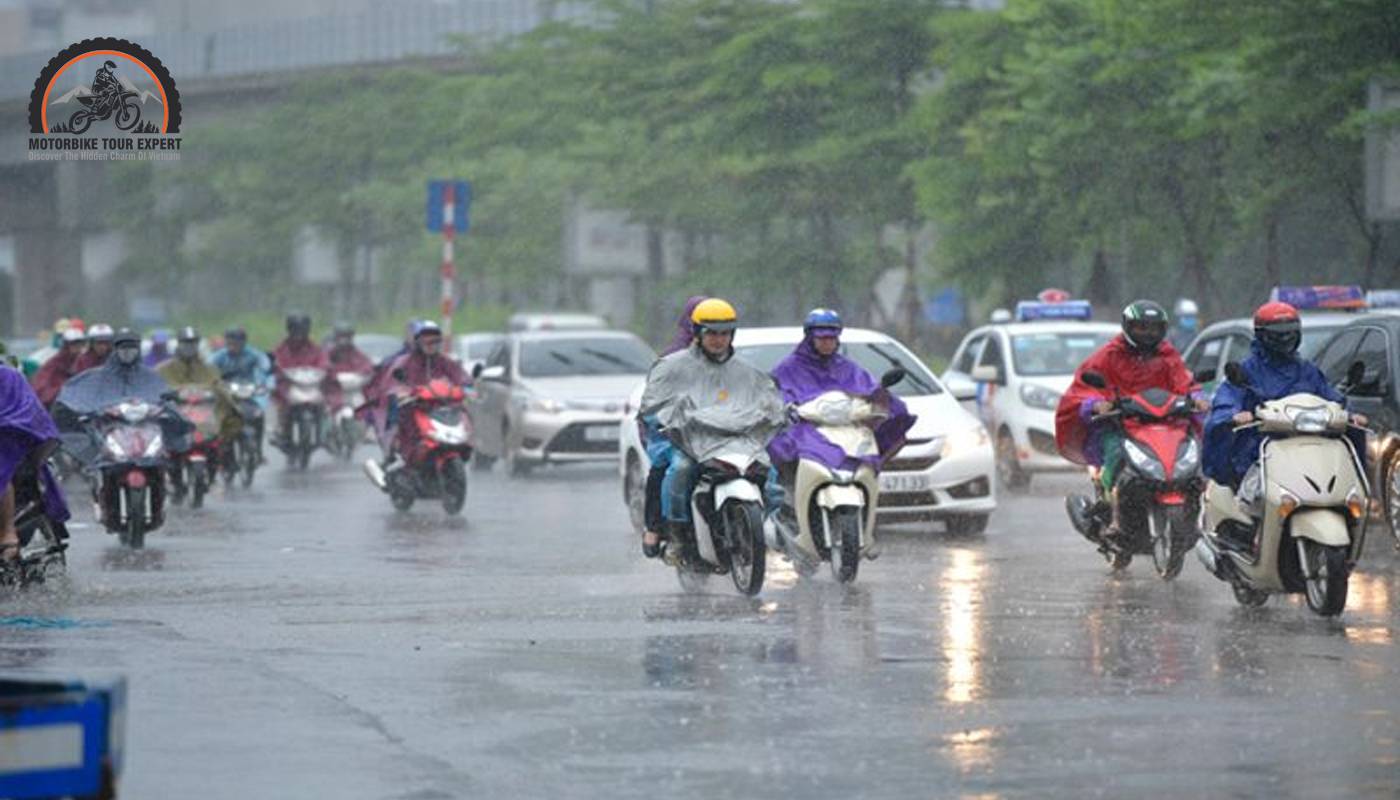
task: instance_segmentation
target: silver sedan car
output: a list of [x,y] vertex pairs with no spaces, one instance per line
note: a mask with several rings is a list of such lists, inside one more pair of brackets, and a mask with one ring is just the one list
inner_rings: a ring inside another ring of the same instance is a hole
[[644,378],[655,359],[655,353],[636,336],[625,331],[584,331],[524,332],[509,334],[491,353],[476,381],[476,393],[469,403],[475,432],[474,464],[487,469],[497,458],[503,460],[509,473],[517,476],[540,464],[615,460],[618,456],[619,432],[628,395]]

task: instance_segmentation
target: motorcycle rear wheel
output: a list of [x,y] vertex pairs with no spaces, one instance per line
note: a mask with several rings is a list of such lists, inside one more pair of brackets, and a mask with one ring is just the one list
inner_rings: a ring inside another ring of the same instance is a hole
[[729,502],[724,508],[721,515],[725,526],[729,545],[730,576],[737,590],[748,597],[756,595],[761,591],[766,567],[766,543],[763,537],[761,508],[757,504],[749,502]]
[[442,495],[441,499],[444,510],[450,515],[460,514],[464,506],[467,489],[467,482],[466,471],[460,458],[451,458],[442,465],[440,476]]

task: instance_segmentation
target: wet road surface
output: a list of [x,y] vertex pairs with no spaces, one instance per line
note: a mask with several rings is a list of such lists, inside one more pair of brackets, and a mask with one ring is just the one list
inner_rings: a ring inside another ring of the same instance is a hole
[[1073,478],[1038,479],[1030,496],[1004,499],[985,537],[953,538],[933,525],[890,532],[882,559],[864,564],[856,586],[840,588],[827,573],[803,582],[775,558],[762,596],[745,600],[721,577],[704,596],[683,594],[673,573],[640,557],[612,470],[570,467],[518,480],[472,472],[465,520],[449,520],[434,503],[397,515],[355,468],[331,466],[322,456],[306,476],[270,467],[249,492],[217,493],[203,512],[179,511],[142,553],[128,554],[91,524],[74,530],[69,587],[44,589],[0,606],[0,669],[128,676],[131,688],[124,796],[225,798],[722,797],[1336,796],[1400,795],[1400,581],[1389,541],[1375,532],[1341,620],[1318,620],[1300,601],[1274,599],[1262,610],[1246,611],[1191,558],[1176,584],[1161,584],[1145,561],[1118,578],[1064,520],[1062,496],[1078,486]]

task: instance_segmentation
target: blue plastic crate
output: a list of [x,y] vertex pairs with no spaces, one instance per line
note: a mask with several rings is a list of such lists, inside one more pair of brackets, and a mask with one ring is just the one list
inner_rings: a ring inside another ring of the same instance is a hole
[[125,679],[92,682],[0,677],[0,797],[20,799],[97,795],[104,785],[104,771],[109,769],[114,779],[122,767],[126,698]]

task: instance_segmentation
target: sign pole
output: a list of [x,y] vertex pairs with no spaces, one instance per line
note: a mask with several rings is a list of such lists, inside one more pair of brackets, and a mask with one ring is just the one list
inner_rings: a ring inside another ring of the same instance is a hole
[[443,242],[443,251],[441,267],[441,310],[444,352],[452,353],[452,320],[454,308],[454,283],[455,275],[454,252],[455,220],[455,184],[449,180],[443,186],[443,218],[442,222]]

